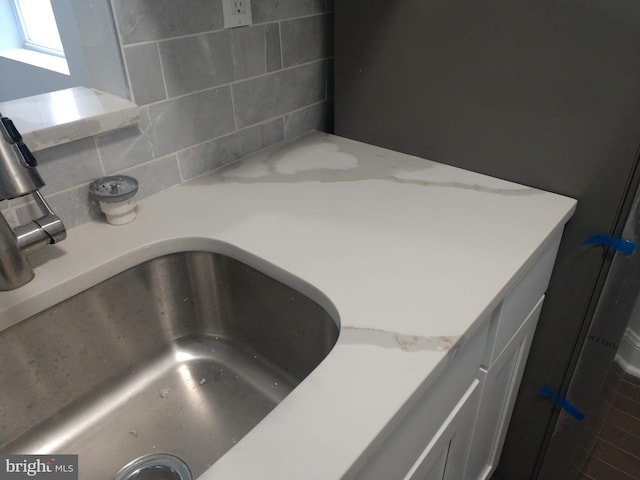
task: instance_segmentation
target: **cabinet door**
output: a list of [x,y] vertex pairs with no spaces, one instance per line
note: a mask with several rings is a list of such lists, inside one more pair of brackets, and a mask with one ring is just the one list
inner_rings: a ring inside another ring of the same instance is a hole
[[[449,359],[446,365],[439,375],[426,386],[421,387],[400,419],[394,420],[395,426],[375,440],[377,447],[366,452],[366,459],[362,465],[357,465],[354,470],[347,473],[346,477],[361,480],[394,480],[403,479],[425,452],[425,446],[429,445],[433,446],[434,438],[442,435],[441,429],[450,421],[453,409],[465,398],[470,386],[477,380],[477,372],[485,347],[488,328],[488,322],[484,322],[477,331],[463,341],[457,351]],[[473,424],[473,415],[477,408],[479,389],[479,385],[474,388],[478,391],[473,398],[475,402],[468,422]]]
[[469,444],[469,435],[473,426],[473,414],[476,409],[480,382],[475,379],[432,439],[404,478],[404,480],[461,480],[464,468],[464,461],[467,455]]
[[488,370],[480,369],[479,378],[482,385],[480,403],[477,414],[466,471],[464,478],[471,480],[484,480],[489,478],[495,467],[499,458],[510,419],[534,332],[543,302],[544,297],[539,301],[508,345]]

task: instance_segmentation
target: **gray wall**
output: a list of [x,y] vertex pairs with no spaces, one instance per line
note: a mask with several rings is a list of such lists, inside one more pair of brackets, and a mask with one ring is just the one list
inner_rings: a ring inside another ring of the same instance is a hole
[[0,103],[18,98],[36,95],[50,91],[60,90],[78,85],[70,76],[11,59],[0,56],[0,71],[2,74],[3,80],[0,85]]
[[[119,173],[135,176],[140,182],[139,199],[181,183],[273,144],[297,137],[313,129],[331,130],[331,102],[328,90],[332,50],[331,7],[325,0],[254,0],[253,5],[254,26],[223,31],[221,1],[214,0],[112,0],[133,99],[142,108],[140,125],[37,152],[40,172],[47,184],[42,192],[69,228],[101,216],[88,199],[87,185],[93,178]],[[11,223],[27,221],[31,206],[23,199],[0,202],[0,207]]]

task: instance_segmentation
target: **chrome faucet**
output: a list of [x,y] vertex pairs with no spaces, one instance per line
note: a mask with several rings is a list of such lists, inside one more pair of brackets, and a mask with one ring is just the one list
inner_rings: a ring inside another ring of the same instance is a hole
[[66,230],[61,220],[53,212],[38,190],[45,184],[36,169],[36,159],[23,142],[20,134],[11,120],[0,113],[0,200],[6,200],[31,194],[41,212],[41,217],[12,229],[0,212],[0,291],[13,290],[29,282],[34,276],[34,271],[27,258],[32,253],[47,245],[59,242],[66,238]]

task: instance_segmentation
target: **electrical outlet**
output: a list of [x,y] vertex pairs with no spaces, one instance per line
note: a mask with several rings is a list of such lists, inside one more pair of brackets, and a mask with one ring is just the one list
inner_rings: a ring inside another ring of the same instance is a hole
[[224,23],[224,28],[233,28],[242,26],[251,25],[252,23],[251,0],[222,0]]

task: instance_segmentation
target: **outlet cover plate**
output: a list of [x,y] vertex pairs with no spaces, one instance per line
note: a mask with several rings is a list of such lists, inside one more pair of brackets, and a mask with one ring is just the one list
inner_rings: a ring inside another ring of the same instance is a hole
[[233,28],[243,26],[251,25],[252,21],[251,0],[222,0],[224,24],[224,28]]

